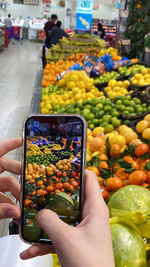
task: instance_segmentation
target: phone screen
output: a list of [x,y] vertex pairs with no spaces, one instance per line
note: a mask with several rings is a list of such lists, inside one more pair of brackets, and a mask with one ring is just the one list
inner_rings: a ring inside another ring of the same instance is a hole
[[52,210],[57,213],[62,220],[67,223],[74,226],[79,225],[81,213],[81,203],[82,181],[84,158],[84,137],[85,127],[84,122],[81,117],[76,116],[54,115],[50,116],[33,116],[28,118],[25,123],[24,144],[24,157],[23,184],[23,199],[21,232],[23,239],[29,242],[44,243],[50,242],[48,237],[39,226],[36,220],[37,212],[44,208]]

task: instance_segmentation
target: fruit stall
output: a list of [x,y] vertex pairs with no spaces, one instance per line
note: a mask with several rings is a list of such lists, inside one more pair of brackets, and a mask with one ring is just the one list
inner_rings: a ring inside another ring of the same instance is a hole
[[[67,114],[80,114],[87,121],[87,138],[86,167],[97,175],[101,193],[108,206],[110,213],[110,223],[116,267],[131,266],[150,266],[149,242],[150,238],[150,119],[150,67],[141,62],[136,58],[129,59],[121,56],[117,50],[108,46],[105,41],[101,40],[93,42],[88,35],[84,36],[77,34],[70,40],[65,39],[48,51],[47,58],[47,63],[42,73],[38,75],[34,94],[38,96],[34,107],[34,95],[31,107],[43,114]],[[59,145],[55,143],[51,146],[42,136],[37,140],[29,140],[27,163],[27,187],[26,208],[30,205],[42,205],[49,194],[57,205],[61,202],[65,205],[69,205],[70,211],[75,214],[78,203],[78,190],[80,186],[78,168],[73,159],[78,156],[71,143],[68,151],[63,143]],[[45,168],[41,168],[41,159],[45,161]],[[60,161],[57,157],[59,152],[63,156]]]

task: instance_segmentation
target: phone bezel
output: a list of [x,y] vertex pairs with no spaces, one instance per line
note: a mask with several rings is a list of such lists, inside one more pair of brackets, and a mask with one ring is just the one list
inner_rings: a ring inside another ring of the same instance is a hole
[[22,166],[21,185],[21,210],[21,216],[20,233],[21,239],[25,242],[29,244],[35,244],[52,245],[52,244],[51,240],[47,240],[35,241],[26,239],[23,234],[23,229],[24,209],[24,195],[25,175],[25,169],[26,155],[25,150],[26,152],[26,123],[27,123],[29,119],[34,118],[34,117],[38,119],[38,118],[45,117],[45,118],[52,117],[64,117],[77,118],[81,120],[83,126],[82,133],[83,136],[82,141],[82,149],[81,168],[81,175],[80,179],[81,183],[80,192],[80,199],[79,208],[80,216],[80,220],[81,222],[83,205],[84,193],[84,189],[83,191],[84,185],[84,178],[83,180],[84,174],[84,170],[86,162],[86,143],[87,127],[86,123],[83,117],[79,115],[73,114],[33,114],[31,115],[30,115],[24,120],[23,125],[23,138],[22,157]]

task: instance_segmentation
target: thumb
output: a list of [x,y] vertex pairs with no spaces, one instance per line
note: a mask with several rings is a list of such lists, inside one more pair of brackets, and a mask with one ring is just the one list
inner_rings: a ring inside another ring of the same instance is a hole
[[70,227],[70,226],[65,223],[60,219],[56,213],[48,209],[44,209],[40,211],[37,216],[37,221],[39,225],[49,237],[52,241],[53,244],[59,244],[62,238],[63,234],[69,231]]

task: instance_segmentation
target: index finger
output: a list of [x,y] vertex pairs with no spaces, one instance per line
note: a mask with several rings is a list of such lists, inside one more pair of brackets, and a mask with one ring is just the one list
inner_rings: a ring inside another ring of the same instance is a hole
[[10,151],[15,149],[21,146],[22,144],[22,138],[20,137],[18,138],[8,139],[1,142],[0,143],[0,157],[4,156],[6,154]]

